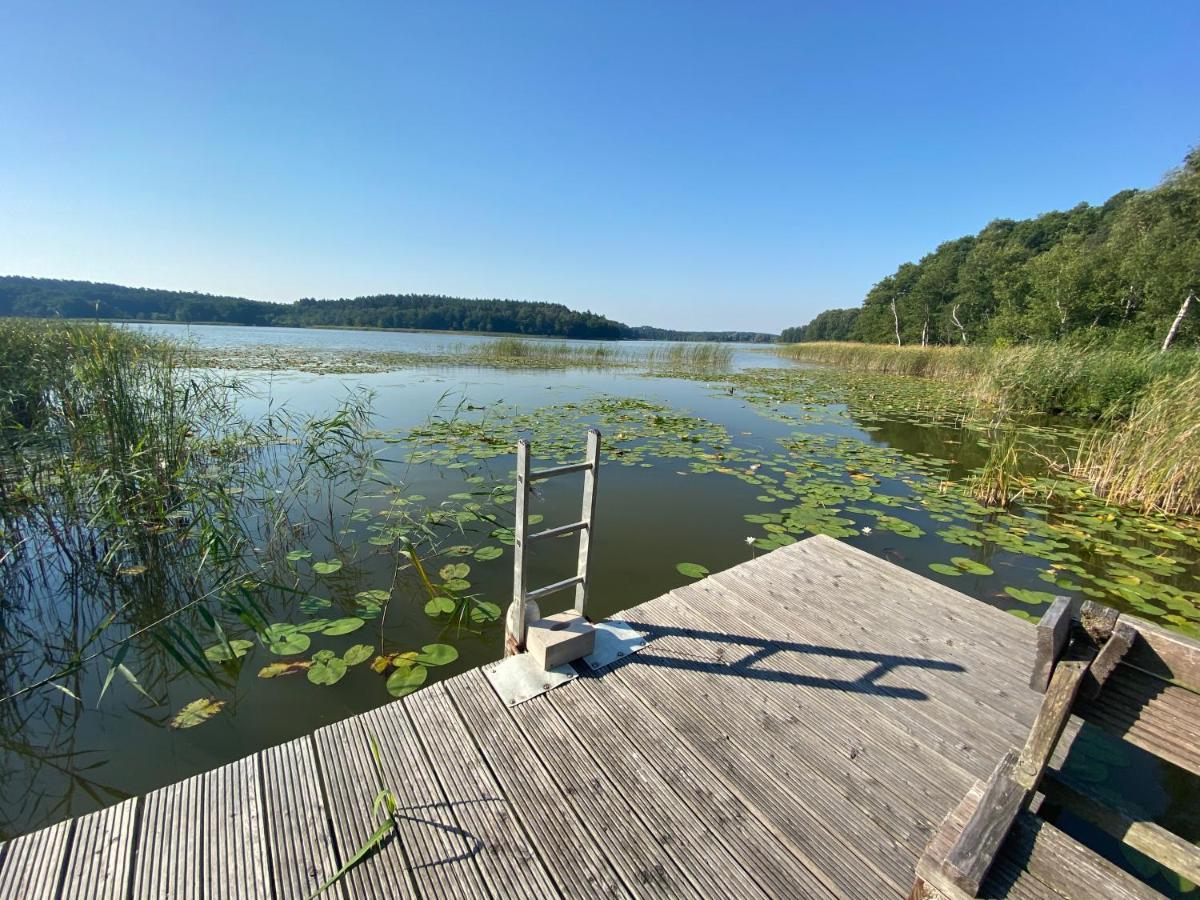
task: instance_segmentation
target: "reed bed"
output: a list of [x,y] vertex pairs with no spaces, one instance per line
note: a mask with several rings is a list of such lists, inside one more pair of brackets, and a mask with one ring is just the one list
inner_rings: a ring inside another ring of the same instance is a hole
[[990,351],[980,348],[969,348],[938,346],[895,346],[847,342],[814,342],[786,345],[778,350],[781,355],[799,361],[831,365],[861,371],[882,374],[942,378],[984,374],[990,361]]
[[1117,349],[1069,343],[1038,344],[1010,347],[931,347],[876,345],[847,342],[814,342],[786,346],[778,351],[787,358],[874,373],[946,379],[969,379],[968,393],[977,400],[992,407],[1017,413],[1078,415],[1100,420],[1127,418],[1138,399],[1161,378],[1180,379],[1200,369],[1200,356],[1194,351],[1179,350],[1165,353],[1147,349]]
[[645,357],[645,364],[648,370],[657,374],[666,374],[673,371],[691,373],[721,372],[728,371],[732,365],[734,349],[726,344],[711,342],[689,342],[687,343],[673,343],[665,347],[651,348]]
[[1195,371],[1181,379],[1163,378],[1154,383],[1134,404],[1127,420],[1112,429],[1097,428],[1082,444],[1071,474],[1090,483],[1097,494],[1115,503],[1132,506],[1148,513],[1159,512],[1175,515],[1200,515],[1200,388],[1200,371]]

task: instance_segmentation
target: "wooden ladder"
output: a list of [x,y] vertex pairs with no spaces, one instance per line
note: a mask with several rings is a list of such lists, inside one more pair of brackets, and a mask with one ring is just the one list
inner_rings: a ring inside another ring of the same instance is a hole
[[[600,462],[601,433],[593,428],[588,431],[585,461],[541,470],[531,469],[531,449],[529,441],[522,439],[517,442],[517,483],[514,534],[514,576],[513,599],[506,618],[505,655],[513,655],[524,650],[528,622],[540,617],[538,600],[569,588],[575,587],[575,611],[581,616],[585,615],[589,583],[589,552],[592,538],[596,499],[596,488]],[[581,517],[578,521],[529,534],[529,497],[533,482],[584,471]],[[530,544],[575,533],[579,534],[577,575],[531,591],[527,589],[526,552]]]

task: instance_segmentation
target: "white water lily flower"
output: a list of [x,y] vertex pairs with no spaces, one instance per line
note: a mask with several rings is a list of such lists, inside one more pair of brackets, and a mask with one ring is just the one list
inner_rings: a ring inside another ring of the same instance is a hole
[[862,533],[865,535],[871,534],[872,530],[870,526],[866,526],[862,528]]
[[745,537],[745,542],[749,545],[753,545],[757,539],[753,536]]

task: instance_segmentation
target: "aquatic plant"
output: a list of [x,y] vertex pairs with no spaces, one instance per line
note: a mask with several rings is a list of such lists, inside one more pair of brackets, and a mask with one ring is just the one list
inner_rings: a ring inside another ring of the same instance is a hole
[[858,371],[964,381],[965,393],[993,408],[1022,413],[1067,414],[1110,420],[1127,417],[1137,399],[1161,378],[1179,379],[1200,368],[1200,355],[1193,350],[1164,354],[1144,349],[1124,349],[1066,342],[1025,345],[1010,347],[896,346],[843,342],[793,344],[779,349],[777,353],[798,361],[833,365]]
[[1146,512],[1161,512],[1173,515],[1200,515],[1200,401],[1200,372],[1195,372],[1182,379],[1164,378],[1155,383],[1134,405],[1127,421],[1115,427],[1095,430],[1082,445],[1072,468],[1073,475],[1089,482],[1097,493],[1113,502],[1134,507]]
[[699,373],[717,373],[729,371],[733,360],[733,348],[726,344],[712,342],[698,343],[683,343],[677,342],[664,347],[651,348],[645,356],[644,363],[648,371],[654,374]]

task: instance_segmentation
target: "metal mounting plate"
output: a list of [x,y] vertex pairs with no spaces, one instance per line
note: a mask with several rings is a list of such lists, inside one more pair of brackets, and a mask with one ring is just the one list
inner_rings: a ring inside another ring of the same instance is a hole
[[579,673],[569,664],[550,670],[542,670],[529,653],[519,653],[483,667],[484,674],[507,707],[512,707],[577,678]]
[[593,652],[581,660],[592,670],[600,669],[644,648],[647,642],[644,636],[629,624],[621,620],[606,620],[595,625],[595,646]]

